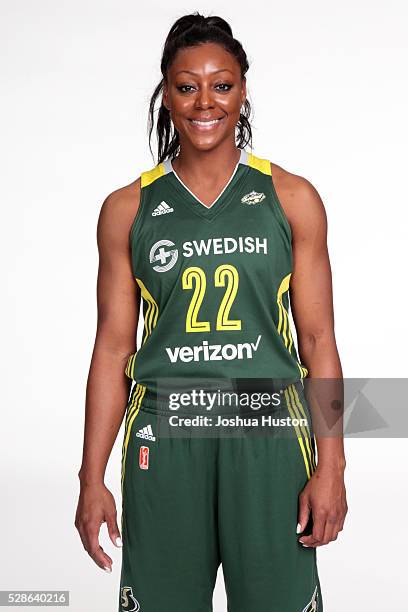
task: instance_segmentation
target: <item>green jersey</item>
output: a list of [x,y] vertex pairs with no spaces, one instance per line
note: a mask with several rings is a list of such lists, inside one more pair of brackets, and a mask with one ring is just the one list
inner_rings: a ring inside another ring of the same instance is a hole
[[141,174],[141,201],[130,231],[130,242],[133,274],[140,288],[143,301],[144,326],[141,347],[128,358],[125,374],[145,388],[144,401],[154,406],[159,380],[196,377],[215,379],[269,379],[285,381],[285,386],[307,376],[308,371],[299,361],[289,322],[289,291],[292,268],[291,229],[274,188],[270,162],[241,149],[241,156],[228,183],[210,207],[203,204],[180,179],[168,160]]

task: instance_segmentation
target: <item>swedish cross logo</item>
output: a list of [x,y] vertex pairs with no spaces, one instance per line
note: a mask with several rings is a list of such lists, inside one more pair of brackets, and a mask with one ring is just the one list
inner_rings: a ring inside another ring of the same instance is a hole
[[173,242],[167,239],[163,239],[156,242],[150,249],[149,258],[150,263],[153,264],[153,269],[158,272],[166,272],[174,266],[178,258],[178,250]]

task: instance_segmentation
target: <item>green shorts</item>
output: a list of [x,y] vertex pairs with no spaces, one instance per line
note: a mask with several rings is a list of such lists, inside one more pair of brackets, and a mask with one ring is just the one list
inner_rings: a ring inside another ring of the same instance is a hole
[[[229,415],[228,423],[214,434],[220,417],[212,414],[213,423],[200,427],[183,421],[193,415],[188,411],[173,413],[155,410],[143,403],[144,387],[138,383],[134,386],[127,407],[122,459],[122,565],[118,612],[211,612],[213,594],[218,568],[222,563],[229,612],[323,612],[323,605],[316,563],[316,548],[302,548],[296,529],[298,518],[298,496],[315,470],[315,440],[311,428],[311,417],[300,381],[284,389],[280,406],[257,411],[258,426],[253,425],[254,412]],[[292,418],[285,435],[275,434],[283,428],[270,427],[271,419]]]

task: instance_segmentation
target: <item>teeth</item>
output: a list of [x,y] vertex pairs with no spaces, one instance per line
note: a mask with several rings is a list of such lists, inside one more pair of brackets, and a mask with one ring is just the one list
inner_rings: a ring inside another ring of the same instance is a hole
[[192,123],[199,125],[204,125],[204,126],[208,125],[212,125],[218,122],[219,121],[217,118],[216,120],[206,121],[192,120]]

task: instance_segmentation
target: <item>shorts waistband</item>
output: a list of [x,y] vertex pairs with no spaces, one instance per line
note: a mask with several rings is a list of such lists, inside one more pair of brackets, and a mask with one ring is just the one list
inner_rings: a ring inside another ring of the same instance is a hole
[[210,388],[206,390],[200,389],[201,393],[197,393],[197,389],[193,385],[189,391],[182,390],[165,393],[159,393],[140,383],[135,382],[129,397],[129,406],[139,403],[141,409],[151,413],[163,415],[179,414],[188,416],[204,414],[237,415],[263,414],[279,409],[283,403],[282,399],[284,395],[284,390],[291,386],[295,387],[298,392],[303,392],[303,381],[299,379],[295,380],[281,379],[234,379],[228,388],[218,389]]

